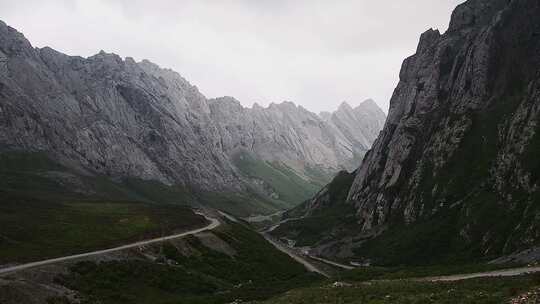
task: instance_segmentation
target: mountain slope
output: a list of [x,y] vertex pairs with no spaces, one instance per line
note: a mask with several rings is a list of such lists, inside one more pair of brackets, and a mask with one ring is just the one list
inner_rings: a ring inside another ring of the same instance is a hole
[[77,165],[84,169],[115,177],[130,176],[157,180],[167,184],[178,183],[213,190],[232,187],[239,182],[231,164],[221,151],[214,135],[216,131],[210,123],[209,110],[204,97],[176,73],[160,69],[148,62],[136,63],[128,58],[125,62],[116,55],[103,53],[87,58],[66,56],[49,48],[34,49],[22,35],[2,24],[0,31],[1,52],[7,60],[6,66],[1,76],[2,136],[0,140],[3,147],[15,147],[26,151],[45,150],[62,162]]
[[[328,118],[328,122],[330,123],[343,133],[345,138],[355,146],[361,147],[364,149],[368,149],[376,139],[383,127],[386,118],[384,114],[372,100],[368,99],[355,108],[353,108],[345,102],[341,104],[337,111],[336,111]],[[358,163],[352,164],[354,169],[358,166]],[[361,161],[363,156],[358,159]]]
[[[280,104],[272,104],[266,109],[255,104],[252,108],[245,108],[231,96],[209,100],[212,120],[216,123],[224,150],[244,176],[261,186],[262,190],[275,199],[298,203],[307,199],[332,178],[338,171],[346,169],[350,170],[357,166],[375,138],[371,136],[361,142],[350,136],[359,130],[371,133],[380,131],[385,118],[384,113],[374,104],[368,105],[364,103],[356,108],[341,109],[333,113],[333,121],[328,121],[311,112],[290,102],[284,102]],[[344,119],[337,115],[345,116],[349,121],[341,123]]]
[[[262,107],[244,108],[237,102],[228,98],[209,100],[176,72],[161,68],[146,60],[139,62],[103,52],[88,58],[66,55],[49,48],[33,48],[22,34],[0,21],[0,153],[7,152],[25,153],[44,152],[51,161],[67,169],[71,174],[109,179],[114,183],[122,183],[127,179],[135,179],[147,184],[150,192],[160,192],[162,188],[171,187],[199,196],[206,196],[205,200],[236,213],[269,213],[298,204],[309,197],[335,173],[348,166],[367,150],[368,146],[347,140],[340,131],[332,127],[316,115],[290,103]],[[237,158],[246,152],[253,159],[257,166],[242,167]],[[289,183],[300,188],[299,195],[291,195],[293,188],[280,186]],[[249,201],[251,206],[241,207]]]
[[325,255],[362,258],[385,264],[428,263],[438,261],[461,261],[473,258],[490,258],[531,247],[540,241],[540,209],[538,152],[540,97],[540,24],[536,21],[540,13],[540,3],[530,0],[496,1],[470,0],[455,8],[448,31],[442,35],[434,29],[422,34],[416,53],[404,61],[400,74],[400,81],[394,92],[386,125],[358,170],[348,194],[347,202],[356,210],[356,226],[350,229],[339,229],[339,225],[324,232],[328,238],[317,244],[319,253]]

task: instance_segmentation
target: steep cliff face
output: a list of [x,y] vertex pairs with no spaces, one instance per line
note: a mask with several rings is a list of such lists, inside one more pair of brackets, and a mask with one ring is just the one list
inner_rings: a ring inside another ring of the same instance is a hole
[[333,239],[324,240],[318,245],[322,254],[335,255],[345,252],[384,263],[430,262],[434,260],[497,256],[535,245],[540,241],[540,198],[538,188],[539,164],[536,156],[539,152],[540,70],[540,3],[532,0],[469,0],[454,10],[448,31],[442,35],[434,29],[422,34],[416,53],[404,61],[400,75],[400,81],[393,95],[386,125],[358,170],[346,201],[356,209],[357,228],[342,233],[341,243]]
[[[291,103],[284,103],[264,108],[256,106],[251,109],[245,108],[231,98],[208,100],[193,86],[174,71],[161,68],[148,61],[136,62],[129,57],[124,60],[116,55],[103,52],[88,58],[66,55],[49,48],[33,48],[22,34],[0,21],[0,151],[46,152],[55,161],[84,175],[99,175],[118,181],[132,177],[190,189],[196,192],[229,192],[254,194],[270,200],[283,200],[275,184],[299,186],[304,192],[300,195],[288,195],[281,207],[299,203],[314,193],[320,185],[326,183],[331,175],[348,166],[368,149],[370,141],[360,145],[345,138],[340,131],[326,123],[316,115]],[[253,158],[248,164],[252,174],[246,176],[245,162],[237,160],[245,150]],[[259,176],[269,169],[274,184]]]
[[49,48],[34,49],[23,36],[4,24],[0,24],[0,49],[5,59],[4,71],[0,76],[1,86],[0,97],[1,133],[0,142],[3,147],[12,147],[29,151],[44,150],[50,152],[59,161],[113,177],[134,176],[146,179],[155,179],[167,184],[178,183],[213,190],[237,187],[238,181],[232,165],[223,152],[217,136],[217,130],[210,122],[210,111],[203,95],[175,72],[163,70],[148,62],[136,63],[129,58],[124,61],[116,55],[102,52],[86,59],[64,55]]

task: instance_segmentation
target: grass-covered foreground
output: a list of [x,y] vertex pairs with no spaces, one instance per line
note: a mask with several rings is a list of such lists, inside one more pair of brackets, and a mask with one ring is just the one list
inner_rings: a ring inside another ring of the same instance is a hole
[[526,265],[516,264],[498,264],[479,263],[475,264],[453,264],[439,265],[417,266],[376,267],[378,266],[361,267],[348,271],[342,272],[339,277],[339,279],[347,281],[357,281],[357,282],[373,280],[389,280],[434,277],[445,276],[460,274],[466,274],[487,272],[512,268],[523,267]]
[[[309,273],[300,265],[265,241],[263,237],[243,225],[233,223],[229,223],[210,233],[205,233],[204,237],[190,236],[178,242],[167,243],[158,250],[162,258],[156,262],[137,260],[115,261],[97,263],[93,262],[81,262],[71,266],[71,274],[59,276],[56,281],[69,288],[78,291],[84,299],[83,303],[101,303],[105,304],[120,303],[190,303],[229,303],[236,300],[249,301],[266,299],[284,292],[292,288],[304,287],[318,281],[320,277]],[[60,304],[62,299],[57,299]]]
[[170,204],[174,202],[187,204],[184,196],[178,192],[167,191],[170,187],[154,182],[145,182],[132,179],[121,182],[115,182],[103,176],[94,176],[82,175],[55,162],[42,153],[2,152],[0,156],[0,264],[39,260],[112,247],[181,230],[191,229],[204,226],[207,221],[202,217],[194,214],[189,208]]
[[510,303],[510,300],[529,290],[540,286],[540,277],[532,275],[512,278],[489,278],[469,280],[454,282],[440,282],[436,283],[399,280],[393,281],[359,282],[353,283],[349,286],[335,287],[328,283],[318,286],[294,290],[276,298],[260,303],[269,304],[390,304],[422,304],[426,303],[449,304],[501,304]]
[[172,231],[202,226],[204,222],[202,217],[194,215],[186,206],[212,206],[236,215],[247,216],[253,213],[274,213],[279,209],[271,203],[251,198],[250,194],[230,193],[218,195],[214,193],[194,193],[185,187],[165,185],[156,181],[147,181],[131,178],[116,180],[106,176],[82,174],[59,164],[43,153],[9,152],[2,151],[0,155],[0,264],[38,260],[105,248],[164,234]]
[[178,230],[186,230],[204,226],[207,222],[203,217],[196,215],[188,208],[176,206],[155,205],[133,202],[103,201],[73,201],[56,203],[49,201],[29,200],[18,197],[3,196],[0,192],[1,203],[0,208],[0,222],[2,226],[0,233],[0,263],[32,261],[101,249],[171,233]]

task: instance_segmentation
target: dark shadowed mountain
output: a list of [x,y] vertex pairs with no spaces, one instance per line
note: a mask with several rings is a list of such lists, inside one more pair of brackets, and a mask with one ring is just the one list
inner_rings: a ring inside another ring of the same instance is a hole
[[452,15],[449,29],[443,34],[431,29],[422,34],[416,53],[403,62],[399,83],[394,92],[386,125],[354,176],[337,178],[311,200],[289,213],[291,217],[305,216],[303,220],[289,222],[275,232],[297,240],[299,244],[314,246],[319,254],[350,259],[367,260],[381,264],[431,263],[437,261],[463,261],[472,258],[490,258],[508,254],[538,245],[540,241],[540,163],[538,159],[540,144],[540,2],[533,0],[470,0],[456,8]]

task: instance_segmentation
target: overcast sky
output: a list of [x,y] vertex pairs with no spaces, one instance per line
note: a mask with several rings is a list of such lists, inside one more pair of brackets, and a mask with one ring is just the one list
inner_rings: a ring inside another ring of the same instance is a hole
[[0,19],[24,33],[34,46],[48,46],[71,55],[91,56],[101,49],[138,60],[148,59],[162,66],[174,69],[196,86],[208,97],[233,96],[249,107],[255,102],[265,106],[271,102],[292,101],[316,112],[333,110],[344,100],[355,106],[367,98],[372,98],[386,111],[393,90],[398,80],[399,69],[404,58],[414,53],[420,34],[431,27],[446,31],[452,9],[464,0],[287,0],[27,0],[0,0]]

